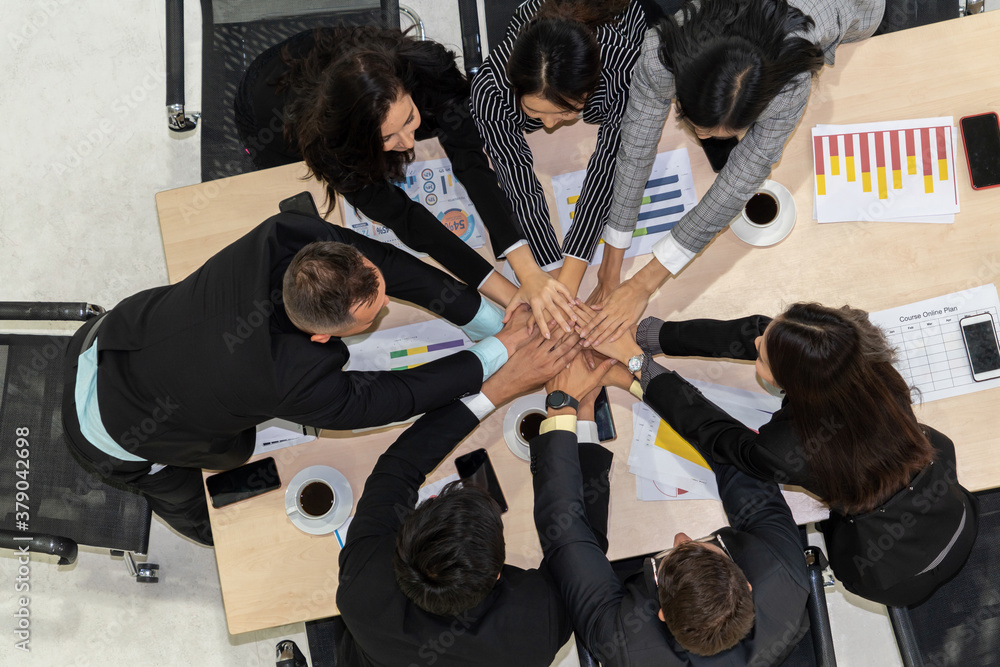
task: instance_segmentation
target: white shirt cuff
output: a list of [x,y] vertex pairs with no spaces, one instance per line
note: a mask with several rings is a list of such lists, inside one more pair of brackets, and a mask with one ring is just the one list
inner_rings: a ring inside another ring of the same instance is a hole
[[507,257],[510,253],[523,246],[527,245],[527,241],[523,239],[516,242],[508,248],[502,252],[501,257]]
[[629,249],[633,238],[633,233],[614,229],[606,225],[603,234],[603,239],[606,244],[610,246],[622,249]]
[[460,399],[466,406],[476,417],[480,421],[494,411],[495,407],[489,398],[481,392],[474,395],[465,397]]
[[489,280],[491,276],[497,272],[494,270],[490,270],[483,279],[477,286],[477,291],[481,290],[484,284]]
[[576,428],[578,443],[599,443],[599,436],[596,422],[592,421],[587,421],[577,420]]
[[549,272],[562,267],[564,262],[565,261],[561,258],[556,261],[546,265],[540,267],[544,272]]
[[680,245],[674,240],[671,233],[667,232],[662,239],[653,246],[653,253],[657,260],[674,275],[677,275],[696,254]]

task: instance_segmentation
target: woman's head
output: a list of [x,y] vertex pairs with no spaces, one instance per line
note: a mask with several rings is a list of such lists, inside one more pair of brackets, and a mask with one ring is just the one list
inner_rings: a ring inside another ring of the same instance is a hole
[[628,6],[630,0],[547,0],[539,8],[535,16],[522,27],[514,43],[507,65],[508,79],[523,111],[531,117],[540,119],[548,128],[574,118],[582,111],[587,98],[595,91],[600,82],[601,68],[600,47],[594,33],[595,26],[614,21]]
[[790,36],[804,31],[814,23],[799,10],[788,5],[786,0],[704,0],[700,5],[686,4],[680,22],[673,16],[665,17],[658,26],[661,41],[660,60],[674,75],[679,113],[694,126],[717,136],[735,135],[751,126],[770,103],[793,78],[805,72],[815,73],[822,67],[823,57],[819,47],[800,36]]
[[336,191],[349,192],[386,180],[401,180],[413,155],[414,135],[422,118],[414,100],[420,88],[439,87],[460,97],[468,93],[467,83],[455,67],[454,57],[441,46],[431,42],[421,42],[394,30],[370,27],[315,32],[313,47],[305,57],[296,60],[285,55],[290,68],[283,81],[287,92],[285,133],[289,139],[296,141],[306,163],[315,176],[325,181],[332,197]]
[[831,308],[813,303],[797,303],[773,320],[756,343],[759,351],[758,372],[762,378],[785,390],[801,442],[801,458],[812,474],[811,488],[839,510],[852,513],[871,510],[901,488],[915,473],[930,462],[932,451],[913,414],[909,387],[893,366],[894,352],[880,329],[869,321],[867,312],[849,307]]

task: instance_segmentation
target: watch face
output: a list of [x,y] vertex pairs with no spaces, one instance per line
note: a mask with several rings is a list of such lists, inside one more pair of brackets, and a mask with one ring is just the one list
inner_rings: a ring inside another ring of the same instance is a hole
[[567,394],[560,390],[552,391],[547,397],[546,402],[547,407],[556,408],[556,409],[564,407],[567,403]]
[[628,362],[628,370],[633,373],[639,371],[642,367],[642,363],[643,359],[642,355],[637,355],[630,358]]

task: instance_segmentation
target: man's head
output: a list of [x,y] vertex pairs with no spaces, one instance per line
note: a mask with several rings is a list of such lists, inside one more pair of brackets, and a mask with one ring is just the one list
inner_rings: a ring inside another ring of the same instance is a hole
[[283,300],[286,312],[296,327],[312,335],[312,341],[324,343],[332,336],[342,337],[359,333],[368,328],[388,301],[381,272],[354,247],[342,243],[323,241],[308,244],[297,253],[284,274],[283,283]]
[[505,546],[499,505],[480,487],[451,482],[438,495],[423,502],[403,523],[397,535],[394,568],[397,583],[404,594],[421,609],[441,616],[453,616],[473,608],[484,600],[496,583],[505,559]]
[[686,651],[699,655],[713,655],[733,647],[749,633],[754,623],[754,606],[751,587],[743,572],[730,556],[718,536],[693,540],[680,532],[675,538],[675,547],[654,559],[654,571],[661,610],[659,614],[671,633]]

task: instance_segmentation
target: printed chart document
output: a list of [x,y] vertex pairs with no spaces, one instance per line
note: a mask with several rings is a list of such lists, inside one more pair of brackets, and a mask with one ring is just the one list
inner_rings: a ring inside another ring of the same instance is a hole
[[815,180],[814,201],[814,218],[822,223],[848,221],[953,222],[959,207],[955,151],[957,134],[952,116],[921,119],[846,125],[818,125],[812,129]]
[[[699,201],[695,190],[687,148],[657,154],[649,179],[646,184],[631,246],[624,254],[628,257],[651,253],[653,245]],[[552,177],[552,185],[557,205],[557,211],[564,237],[572,225],[576,206],[586,174],[586,169]],[[590,264],[599,264],[603,256],[604,243],[602,239]]]
[[342,340],[350,349],[351,357],[343,369],[349,371],[378,371],[403,370],[416,367],[457,352],[471,346],[472,342],[461,329],[444,320],[435,319],[429,321],[347,337]]
[[977,382],[973,379],[971,367],[965,348],[959,323],[963,317],[985,313],[991,314],[995,324],[1000,321],[1000,303],[995,285],[990,284],[870,314],[870,320],[884,330],[889,341],[897,350],[897,360],[895,366],[908,384],[920,391],[913,399],[925,402],[1000,387],[1000,379]]
[[[413,162],[408,167],[405,182],[395,184],[402,188],[411,199],[424,205],[439,221],[473,248],[480,248],[485,242],[483,224],[464,187],[454,176],[451,162],[446,158],[434,160]],[[371,220],[355,209],[341,197],[339,203],[343,207],[346,227],[366,236],[395,246],[419,257],[425,257],[427,253],[419,253],[404,245],[393,231],[376,221]]]

